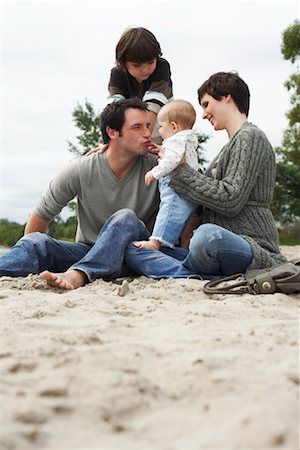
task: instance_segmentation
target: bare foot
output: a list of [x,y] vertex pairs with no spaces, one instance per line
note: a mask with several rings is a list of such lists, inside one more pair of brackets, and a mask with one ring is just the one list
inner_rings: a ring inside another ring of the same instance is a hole
[[62,273],[55,273],[47,271],[42,272],[41,275],[44,278],[48,285],[61,288],[63,289],[70,290],[76,289],[85,285],[86,281],[86,276],[82,271],[72,269]]
[[137,241],[133,242],[133,245],[139,248],[146,248],[151,249],[157,251],[160,249],[160,243],[158,240],[152,239],[148,241]]

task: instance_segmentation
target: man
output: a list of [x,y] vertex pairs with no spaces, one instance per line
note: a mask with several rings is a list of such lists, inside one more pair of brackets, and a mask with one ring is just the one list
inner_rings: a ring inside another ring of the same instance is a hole
[[[41,197],[25,228],[24,237],[0,259],[0,276],[24,276],[41,273],[48,284],[66,289],[75,289],[98,278],[112,278],[128,274],[123,263],[125,247],[138,236],[142,239],[149,236],[148,229],[152,229],[158,205],[158,194],[156,186],[145,187],[144,174],[156,164],[156,158],[150,155],[146,156],[150,135],[146,104],[138,99],[120,100],[106,106],[101,115],[101,127],[104,143],[108,144],[105,154],[95,153],[85,158],[80,158],[72,163],[50,182],[48,189]],[[78,227],[76,235],[76,242],[65,242],[54,239],[46,234],[48,224],[73,197],[77,197],[78,209]],[[136,217],[141,220],[136,227]],[[133,217],[135,226],[130,223]]]

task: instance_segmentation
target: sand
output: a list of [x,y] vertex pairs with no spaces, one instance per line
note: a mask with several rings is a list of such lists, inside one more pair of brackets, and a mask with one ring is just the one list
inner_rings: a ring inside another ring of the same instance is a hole
[[[0,278],[0,291],[2,344],[0,353],[2,387],[1,426],[2,450],[63,449],[157,449],[161,450],[190,449],[299,449],[299,330],[298,311],[300,295],[219,295],[210,297],[203,293],[203,282],[195,280],[152,280],[144,277],[125,280],[120,284],[100,280],[73,291],[62,291],[47,286],[38,275],[24,278]],[[300,247],[286,247],[282,250],[289,256],[299,255]]]

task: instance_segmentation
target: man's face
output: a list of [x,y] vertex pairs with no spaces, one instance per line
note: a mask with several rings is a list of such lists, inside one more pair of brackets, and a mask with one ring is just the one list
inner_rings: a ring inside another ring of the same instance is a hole
[[150,123],[149,122],[147,112],[133,108],[131,108],[125,111],[125,119],[124,124],[120,133],[119,134],[119,140],[120,148],[125,151],[139,155],[143,155],[148,152],[148,148],[146,147],[146,143],[150,144],[149,143],[150,136],[151,134],[149,130]]

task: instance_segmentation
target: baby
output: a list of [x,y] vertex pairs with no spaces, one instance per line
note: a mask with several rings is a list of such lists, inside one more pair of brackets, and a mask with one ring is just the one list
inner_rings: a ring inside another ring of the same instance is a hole
[[145,182],[148,187],[153,180],[159,180],[160,199],[161,199],[159,210],[153,230],[152,234],[148,241],[135,241],[134,246],[141,248],[148,248],[154,250],[159,250],[161,245],[172,248],[179,242],[181,235],[190,216],[194,212],[198,205],[179,196],[173,189],[169,187],[169,181],[172,176],[171,172],[178,166],[184,157],[186,161],[193,169],[198,170],[198,160],[197,156],[198,140],[196,132],[192,129],[196,119],[196,113],[194,107],[188,102],[184,100],[173,100],[161,108],[157,116],[159,126],[158,131],[163,141],[162,146],[151,144],[150,149],[156,148],[162,155],[158,165],[145,174]]

